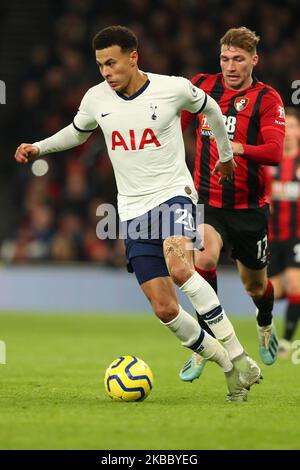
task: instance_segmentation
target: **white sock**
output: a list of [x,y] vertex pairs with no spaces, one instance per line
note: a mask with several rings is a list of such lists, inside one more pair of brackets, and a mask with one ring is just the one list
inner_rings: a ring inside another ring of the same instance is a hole
[[217,307],[220,306],[219,300],[214,290],[206,280],[196,272],[179,288],[188,296],[188,297],[195,309],[199,315],[203,315]]
[[218,341],[203,330],[201,328],[198,322],[179,305],[179,312],[176,318],[167,323],[162,323],[170,329],[181,342],[185,346],[195,351],[205,358],[218,363],[224,370],[225,373],[232,369],[232,365],[227,352]]
[[225,341],[224,345],[228,351],[230,358],[235,357],[243,353],[243,348],[236,336],[232,325],[225,312],[220,305],[219,300],[214,290],[207,281],[196,272],[179,288],[188,296],[195,309],[207,324],[218,340]]
[[197,320],[188,313],[179,305],[179,313],[174,319],[167,323],[161,322],[170,329],[181,342],[184,346],[188,347],[196,342],[200,336],[201,328]]
[[233,331],[228,337],[223,340],[223,344],[227,351],[229,355],[231,361],[244,354],[244,350],[235,333],[234,330]]

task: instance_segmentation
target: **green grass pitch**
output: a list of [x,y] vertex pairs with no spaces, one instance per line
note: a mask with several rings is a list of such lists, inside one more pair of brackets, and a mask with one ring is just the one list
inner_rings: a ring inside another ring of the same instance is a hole
[[[10,313],[1,313],[0,318],[0,339],[5,341],[7,349],[7,365],[0,365],[0,449],[147,449],[299,449],[300,404],[300,365],[293,365],[291,361],[278,360],[275,365],[262,367],[264,377],[263,384],[253,386],[247,403],[225,403],[226,387],[222,372],[215,363],[208,365],[202,378],[192,383],[181,383],[177,373],[190,352],[180,346],[172,334],[150,315],[131,316],[117,315],[37,315]],[[125,403],[113,402],[105,393],[103,382],[105,369],[113,359],[124,354],[140,356],[149,364],[154,374],[154,389],[143,403]],[[254,358],[258,359],[255,324],[254,319],[238,319],[232,317],[237,333],[248,351]]]

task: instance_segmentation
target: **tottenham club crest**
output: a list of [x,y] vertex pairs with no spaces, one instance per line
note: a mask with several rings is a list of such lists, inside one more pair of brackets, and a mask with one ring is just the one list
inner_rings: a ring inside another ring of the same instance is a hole
[[246,97],[237,97],[234,102],[234,106],[237,112],[243,111],[248,105],[250,100]]
[[150,106],[151,112],[151,118],[152,120],[156,120],[157,118],[156,109],[157,111],[157,106],[152,104],[151,102]]
[[192,96],[196,98],[198,95],[198,88],[196,87],[190,82],[189,87],[190,85],[190,89]]

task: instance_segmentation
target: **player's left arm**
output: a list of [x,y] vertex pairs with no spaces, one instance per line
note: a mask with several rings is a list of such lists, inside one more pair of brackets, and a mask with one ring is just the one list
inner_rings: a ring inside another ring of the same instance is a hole
[[285,124],[284,109],[282,101],[280,97],[275,91],[272,90],[262,98],[260,113],[260,132],[263,143],[258,145],[243,144],[238,142],[232,142],[231,144],[234,155],[238,155],[262,165],[278,165],[282,159],[283,149],[283,144],[285,133]]

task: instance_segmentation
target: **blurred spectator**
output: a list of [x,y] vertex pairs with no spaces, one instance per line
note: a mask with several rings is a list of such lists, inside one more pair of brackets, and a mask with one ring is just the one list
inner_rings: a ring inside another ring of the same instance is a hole
[[4,260],[16,262],[37,261],[50,259],[50,249],[55,232],[54,217],[54,211],[50,206],[43,204],[39,204],[34,206],[28,211],[27,215],[17,233],[15,239],[3,242],[1,253]]
[[78,253],[77,248],[72,237],[58,233],[57,233],[54,238],[52,242],[50,253],[51,255],[51,259],[57,262],[61,262],[72,261],[78,259]]
[[98,239],[94,228],[89,228],[85,231],[84,244],[84,249],[86,256],[89,261],[93,261],[99,264],[104,265],[108,265],[110,258],[110,253],[109,246],[107,241],[101,240]]

